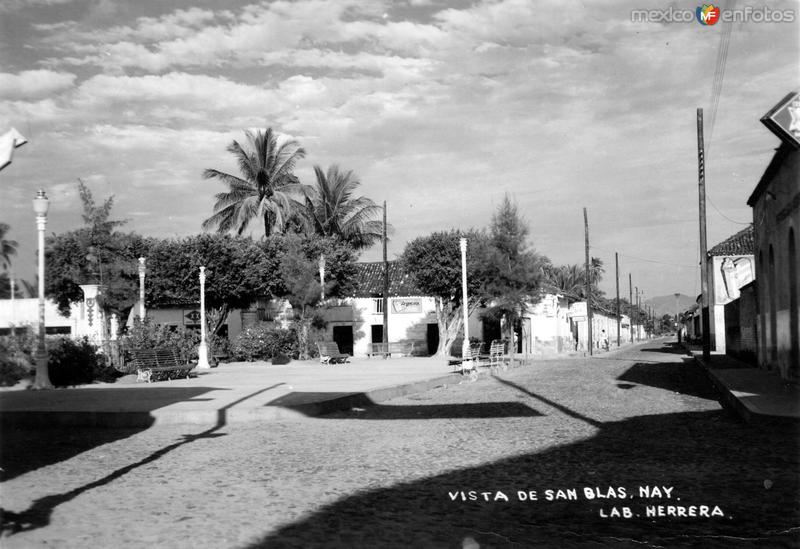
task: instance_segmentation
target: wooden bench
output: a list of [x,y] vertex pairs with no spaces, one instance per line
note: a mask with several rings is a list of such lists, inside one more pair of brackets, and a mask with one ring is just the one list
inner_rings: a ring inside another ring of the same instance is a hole
[[407,356],[413,355],[415,342],[389,342],[388,344],[380,343],[374,343],[370,344],[370,349],[367,354],[368,358],[376,355],[381,355],[385,357],[391,357],[392,355]]
[[131,349],[131,353],[133,365],[137,373],[137,381],[153,382],[166,379],[189,378],[190,372],[194,369],[194,365],[182,363],[174,350],[169,348],[154,348],[146,349],[140,348],[138,349]]
[[337,342],[317,342],[317,346],[322,364],[339,364],[348,362],[350,356],[346,354],[340,353]]

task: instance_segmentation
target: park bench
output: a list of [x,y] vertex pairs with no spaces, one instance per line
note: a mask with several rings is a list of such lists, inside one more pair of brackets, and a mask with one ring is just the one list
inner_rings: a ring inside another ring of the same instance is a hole
[[388,344],[380,343],[374,343],[370,344],[370,348],[367,354],[369,358],[376,355],[381,355],[385,357],[390,357],[394,354],[400,356],[412,356],[414,351],[414,342],[389,342]]
[[319,342],[316,344],[320,355],[320,360],[322,364],[329,364],[346,363],[350,357],[346,354],[341,353],[336,342],[330,341],[332,342]]
[[166,379],[189,378],[190,372],[195,366],[191,364],[182,363],[174,350],[169,348],[150,348],[148,349],[140,348],[138,349],[131,349],[131,353],[133,365],[137,372],[137,381],[153,382]]
[[480,355],[480,344],[471,345],[471,346],[462,357],[448,357],[448,363],[454,366],[454,373],[460,373],[465,376],[469,376],[470,381],[476,381],[479,375],[478,370]]
[[505,351],[505,343],[500,340],[493,340],[490,346],[489,359],[490,370],[502,368],[504,371],[508,366],[507,362],[509,358]]

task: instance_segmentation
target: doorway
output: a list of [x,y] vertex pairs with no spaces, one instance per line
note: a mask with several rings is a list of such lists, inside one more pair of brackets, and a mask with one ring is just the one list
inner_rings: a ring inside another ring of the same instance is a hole
[[333,340],[338,346],[340,352],[344,354],[353,355],[353,349],[354,339],[352,326],[347,325],[345,326],[333,326]]

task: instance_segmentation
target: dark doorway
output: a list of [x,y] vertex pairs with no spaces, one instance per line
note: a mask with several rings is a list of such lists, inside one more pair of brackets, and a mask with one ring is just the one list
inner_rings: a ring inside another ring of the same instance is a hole
[[338,346],[340,352],[346,354],[353,355],[353,345],[354,343],[353,330],[352,326],[333,326],[333,340]]
[[428,355],[433,355],[437,352],[439,344],[439,333],[438,324],[432,324],[428,323],[427,326],[426,338]]
[[482,318],[482,340],[486,343],[491,344],[492,341],[502,339],[501,328],[500,322],[486,318]]
[[383,325],[371,325],[371,343],[383,343]]

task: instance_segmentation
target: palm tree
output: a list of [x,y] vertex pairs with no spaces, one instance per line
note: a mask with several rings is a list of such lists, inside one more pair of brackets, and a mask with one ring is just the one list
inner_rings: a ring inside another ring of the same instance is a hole
[[375,219],[380,216],[381,208],[370,199],[362,196],[354,196],[356,189],[361,184],[356,174],[352,171],[343,172],[337,165],[331,165],[325,173],[319,166],[315,166],[316,185],[305,187],[305,213],[309,231],[324,236],[335,236],[346,242],[356,250],[366,248],[382,237],[382,221]]
[[18,246],[18,242],[14,240],[7,240],[6,235],[10,229],[9,225],[5,223],[0,223],[0,263],[2,266],[3,270],[10,268],[11,262],[11,256],[16,255]]
[[244,147],[234,140],[226,149],[237,158],[241,177],[213,169],[206,169],[203,174],[205,179],[217,178],[229,187],[229,191],[215,194],[214,214],[202,223],[202,229],[208,230],[216,227],[218,233],[234,231],[239,235],[245,231],[252,219],[263,218],[265,236],[282,231],[296,204],[291,195],[301,193],[301,186],[296,176],[292,173],[297,161],[305,157],[305,151],[295,140],[287,140],[279,145],[277,136],[270,127],[265,132],[245,132],[248,147]]

